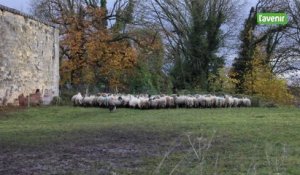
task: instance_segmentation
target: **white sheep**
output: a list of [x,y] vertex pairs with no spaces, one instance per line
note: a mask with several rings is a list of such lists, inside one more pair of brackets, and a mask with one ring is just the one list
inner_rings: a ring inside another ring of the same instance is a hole
[[234,103],[234,99],[230,96],[229,95],[225,95],[225,107],[229,107],[229,108],[233,107]]
[[141,100],[136,97],[131,95],[130,96],[129,106],[132,108],[140,108],[141,106],[140,101]]
[[112,100],[116,107],[121,107],[122,105],[123,100],[121,96],[117,95],[112,95],[110,100]]
[[71,100],[72,101],[74,106],[78,106],[82,105],[83,96],[82,96],[80,92],[77,93],[79,94],[74,95]]
[[102,95],[102,96],[97,97],[97,102],[99,107],[107,107],[108,105],[108,97],[106,95]]
[[180,107],[185,107],[186,96],[176,96],[175,99],[175,103],[177,108]]
[[129,107],[130,95],[121,95],[122,101],[122,106],[125,107]]
[[226,101],[224,97],[216,97],[216,102],[215,106],[219,108],[224,107],[225,107],[225,101]]
[[140,97],[140,103],[141,109],[149,109],[150,108],[150,104],[149,99],[148,97]]
[[213,97],[210,95],[208,95],[204,97],[205,101],[205,107],[209,108],[213,107]]
[[157,104],[158,106],[156,107],[161,108],[166,108],[167,102],[166,97],[164,96],[162,97],[160,97],[155,100],[157,100]]
[[202,95],[201,95],[196,98],[198,102],[199,107],[205,108],[206,106],[206,101],[204,96]]
[[88,107],[94,106],[93,105],[94,98],[95,98],[97,97],[93,95],[91,96],[85,96],[82,101],[83,105],[83,106]]
[[186,96],[185,99],[185,106],[186,108],[190,108],[194,107],[194,100],[195,98],[190,96]]
[[[76,106],[76,103],[75,103],[77,96],[81,93],[79,93],[77,94],[73,96],[72,95],[71,101],[73,104],[73,106]],[[1,99],[2,101],[2,98]],[[2,104],[2,103],[1,102],[1,104]]]
[[248,98],[243,98],[242,100],[243,106],[247,107],[251,107],[251,100]]
[[175,101],[174,97],[170,96],[166,96],[166,107],[169,108],[174,108],[175,106]]
[[233,105],[232,106],[234,107],[238,107],[239,101],[239,99],[235,97],[233,99]]
[[251,100],[245,97],[241,98],[234,97],[227,95],[221,96],[209,95],[211,94],[205,95],[174,95],[174,94],[170,96],[166,95],[158,95],[150,96],[146,94],[141,94],[136,96],[128,94],[129,95],[115,94],[107,94],[103,93],[95,95],[87,96],[83,97],[80,92],[71,98],[71,100],[74,106],[86,106],[84,107],[93,106],[97,106],[106,108],[111,106],[118,107],[126,107],[143,109],[147,109],[151,108],[155,109],[166,108],[180,107],[193,108],[193,107],[198,108],[200,107],[205,108],[205,107],[210,108],[215,107],[219,108],[224,107],[251,107]]
[[216,105],[217,101],[217,97],[213,95],[211,95],[211,107],[218,107]]

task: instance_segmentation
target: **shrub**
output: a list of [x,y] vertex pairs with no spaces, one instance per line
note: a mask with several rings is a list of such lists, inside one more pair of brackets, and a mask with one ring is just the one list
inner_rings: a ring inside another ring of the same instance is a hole
[[209,76],[210,86],[210,90],[213,92],[219,92],[230,93],[234,93],[235,91],[235,85],[238,81],[237,80],[230,77],[229,74],[229,69],[224,68],[220,68],[219,70],[218,68],[218,75],[214,75],[210,74]]
[[247,90],[246,91],[247,94],[255,95],[267,101],[274,103],[283,104],[285,105],[292,104],[293,100],[293,95],[289,92],[286,81],[273,74],[271,70],[269,65],[265,63],[265,58],[261,51],[258,48],[255,52],[253,61],[251,62],[252,66],[252,68],[245,76],[245,86]]
[[62,105],[63,103],[63,102],[62,98],[61,98],[57,96],[53,97],[53,98],[51,102],[51,105],[57,105],[55,106],[59,105]]

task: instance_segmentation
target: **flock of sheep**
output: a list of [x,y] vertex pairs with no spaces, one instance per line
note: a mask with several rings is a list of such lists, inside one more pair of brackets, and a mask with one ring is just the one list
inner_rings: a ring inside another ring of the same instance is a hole
[[108,94],[104,93],[96,95],[86,96],[82,96],[80,92],[72,97],[72,102],[74,106],[94,107],[98,107],[109,108],[111,111],[116,109],[116,107],[121,107],[141,109],[150,109],[173,108],[179,108],[177,107],[186,108],[213,108],[250,107],[251,105],[251,100],[248,98],[240,98],[234,97],[227,95],[223,96],[207,95],[154,95],[134,95],[126,94],[128,95],[116,94]]

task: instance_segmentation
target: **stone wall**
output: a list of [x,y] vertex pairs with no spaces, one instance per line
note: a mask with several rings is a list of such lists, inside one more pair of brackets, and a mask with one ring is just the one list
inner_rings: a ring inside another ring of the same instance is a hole
[[46,104],[50,102],[53,96],[59,96],[59,32],[56,28],[33,17],[27,15],[15,10],[0,5],[0,105],[14,104],[18,104],[17,98],[21,94],[28,95],[39,89],[42,94],[44,103]]

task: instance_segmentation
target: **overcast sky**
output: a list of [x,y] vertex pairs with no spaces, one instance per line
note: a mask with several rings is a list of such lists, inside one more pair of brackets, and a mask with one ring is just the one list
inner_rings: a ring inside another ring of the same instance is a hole
[[[0,4],[4,5],[5,6],[19,10],[23,12],[29,13],[30,5],[30,1],[32,0],[0,0]],[[250,10],[250,7],[254,5],[257,1],[258,0],[244,0],[247,1],[247,2]],[[112,0],[108,0],[108,2],[114,1]],[[248,11],[247,12],[248,14]]]
[[31,0],[0,0],[0,4],[8,7],[16,9],[20,11],[28,13],[29,11],[29,5]]

